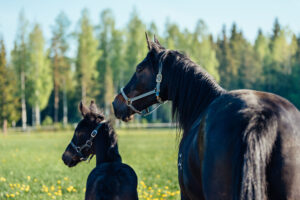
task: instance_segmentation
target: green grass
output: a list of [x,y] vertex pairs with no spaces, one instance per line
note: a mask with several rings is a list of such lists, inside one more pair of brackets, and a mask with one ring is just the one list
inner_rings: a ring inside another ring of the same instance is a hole
[[[87,177],[89,173],[95,166],[95,158],[89,163],[81,163],[77,166],[73,168],[69,168],[62,163],[61,156],[72,136],[72,132],[57,132],[55,133],[8,134],[7,136],[0,135],[0,199],[20,199],[24,200],[43,199],[84,199],[85,187]],[[146,130],[121,130],[117,131],[119,135],[119,149],[124,162],[132,166],[138,175],[139,183],[138,190],[140,199],[179,199],[179,190],[177,178],[177,151],[178,151],[175,131],[170,129],[160,130],[153,129]]]

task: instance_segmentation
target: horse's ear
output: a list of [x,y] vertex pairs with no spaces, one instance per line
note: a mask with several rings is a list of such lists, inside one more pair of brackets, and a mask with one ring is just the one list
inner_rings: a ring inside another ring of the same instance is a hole
[[89,105],[89,110],[94,113],[98,113],[98,109],[96,104],[95,104],[94,100],[91,100],[90,107]]
[[89,108],[85,106],[82,102],[82,100],[79,104],[79,109],[83,117],[84,117],[90,112]]
[[156,37],[155,33],[154,36],[154,42],[160,46],[161,46],[161,45]]
[[147,32],[145,32],[146,39],[147,43],[148,50],[150,51],[152,49],[151,42],[149,40]]

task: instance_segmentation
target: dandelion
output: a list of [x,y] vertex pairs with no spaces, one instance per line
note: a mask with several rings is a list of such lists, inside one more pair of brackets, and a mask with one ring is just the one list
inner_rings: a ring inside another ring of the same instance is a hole
[[72,192],[74,188],[73,186],[69,186],[67,189],[68,192]]
[[34,182],[37,182],[38,181],[37,178],[34,178]]
[[6,182],[6,178],[2,177],[0,177],[0,182]]
[[30,190],[30,186],[28,184],[25,189],[26,193],[27,192]]
[[70,179],[68,177],[64,177],[64,180],[67,181]]
[[15,196],[15,194],[10,194],[10,197],[14,198]]
[[58,179],[57,184],[61,184],[61,181],[59,180]]
[[31,179],[31,177],[29,176],[27,176],[27,180],[30,181]]

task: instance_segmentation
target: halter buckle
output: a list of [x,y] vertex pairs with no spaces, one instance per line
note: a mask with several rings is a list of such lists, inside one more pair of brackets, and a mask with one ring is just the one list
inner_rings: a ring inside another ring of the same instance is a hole
[[98,131],[97,130],[93,130],[91,134],[92,139],[93,138],[97,135]]
[[163,82],[162,81],[162,74],[157,74],[156,78],[156,82],[159,83]]
[[91,140],[87,140],[86,143],[86,144],[90,149],[92,145],[92,141]]

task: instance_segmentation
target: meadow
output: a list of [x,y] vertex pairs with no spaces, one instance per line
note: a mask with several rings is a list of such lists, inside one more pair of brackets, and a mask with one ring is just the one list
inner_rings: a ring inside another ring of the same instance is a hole
[[[41,199],[45,200],[50,199],[58,199],[69,200],[84,199],[85,187],[87,177],[89,173],[95,166],[95,158],[89,163],[81,163],[73,168],[69,168],[62,163],[61,156],[73,134],[70,130],[67,132],[19,133],[11,133],[6,136],[0,135],[0,199],[17,199],[28,200]],[[139,129],[137,130],[117,130],[119,137],[119,149],[124,162],[132,166],[138,175],[138,186],[139,198],[143,200],[159,199],[179,199],[179,188],[177,178],[177,160],[178,142],[176,138],[176,131],[173,129]]]

